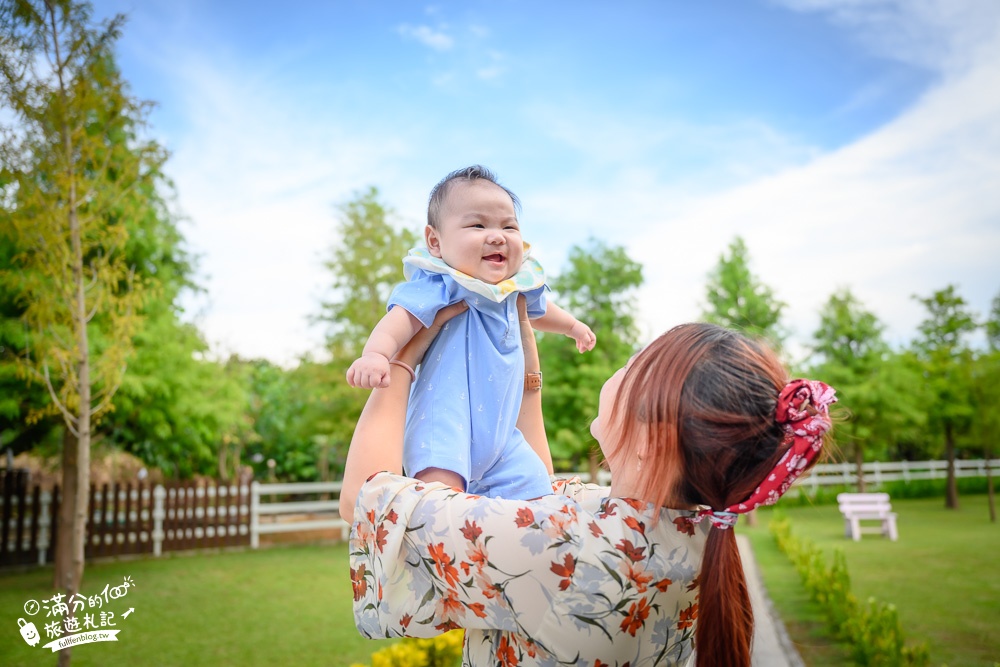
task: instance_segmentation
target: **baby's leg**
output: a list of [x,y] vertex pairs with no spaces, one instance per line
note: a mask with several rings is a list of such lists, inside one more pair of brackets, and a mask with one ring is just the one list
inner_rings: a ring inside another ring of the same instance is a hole
[[464,491],[466,486],[465,481],[462,476],[452,471],[432,467],[425,469],[413,476],[417,479],[423,482],[440,482],[457,489]]

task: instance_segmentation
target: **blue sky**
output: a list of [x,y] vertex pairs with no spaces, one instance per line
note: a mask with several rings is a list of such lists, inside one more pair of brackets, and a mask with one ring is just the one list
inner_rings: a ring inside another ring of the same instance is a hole
[[646,283],[638,298],[645,338],[700,315],[706,276],[737,233],[747,240],[755,272],[788,304],[784,321],[800,354],[818,323],[818,309],[839,287],[848,287],[887,324],[889,340],[900,345],[914,336],[924,311],[911,295],[925,296],[952,283],[981,316],[1000,288],[1000,5],[990,0],[662,0],[655,2],[305,2],[287,3],[169,0],[101,0],[94,5],[96,18],[123,11],[130,17],[119,45],[120,64],[136,96],[156,102],[149,131],[173,153],[169,165],[190,248],[199,255],[204,294],[186,304],[219,355],[231,352],[288,362],[319,347],[322,331],[307,324],[329,282],[320,262],[335,239],[335,206],[369,185],[376,185],[403,225],[421,231],[428,190],[447,171],[473,163],[487,164],[521,197],[523,232],[550,273],[559,273],[569,248],[593,237],[622,246],[645,267]]

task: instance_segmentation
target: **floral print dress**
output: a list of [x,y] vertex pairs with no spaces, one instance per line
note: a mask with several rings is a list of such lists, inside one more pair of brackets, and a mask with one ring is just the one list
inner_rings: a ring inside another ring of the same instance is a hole
[[455,628],[466,628],[463,665],[542,666],[626,666],[684,664],[692,651],[697,609],[697,577],[710,522],[693,523],[696,512],[661,509],[657,519],[651,505],[633,500],[606,497],[608,489],[574,480],[553,480],[554,494],[532,501],[496,499],[466,494],[441,484],[428,484],[388,473],[377,473],[361,488],[351,538],[351,570],[356,628],[367,638],[430,637]]

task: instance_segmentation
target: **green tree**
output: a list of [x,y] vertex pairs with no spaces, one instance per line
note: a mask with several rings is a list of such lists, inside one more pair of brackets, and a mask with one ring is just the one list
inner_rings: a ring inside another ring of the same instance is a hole
[[587,458],[593,480],[600,460],[596,444],[589,432],[589,423],[597,414],[599,392],[602,385],[615,371],[626,363],[638,345],[638,331],[635,320],[635,291],[642,283],[642,266],[630,258],[622,247],[609,245],[591,238],[585,246],[574,246],[569,250],[567,270],[548,282],[555,293],[554,300],[592,328],[597,336],[597,346],[591,351],[580,355],[570,339],[560,335],[542,334],[539,341],[539,353],[545,380],[546,427],[555,460],[567,462],[575,468]]
[[913,426],[922,423],[921,405],[917,394],[910,390],[915,384],[914,374],[893,355],[883,338],[884,325],[847,289],[842,289],[832,295],[820,311],[820,326],[814,334],[813,350],[819,362],[809,373],[837,388],[841,406],[845,406],[851,418],[837,426],[837,442],[845,445],[855,464],[859,490],[864,490],[863,462],[870,457],[885,457],[891,444],[900,434],[913,434]]
[[971,350],[965,339],[977,327],[974,316],[969,310],[966,302],[957,292],[955,286],[950,285],[926,298],[914,297],[924,305],[928,314],[919,326],[920,337],[915,341],[914,347],[924,366],[926,380],[934,399],[929,412],[930,424],[943,439],[948,463],[946,501],[946,508],[958,509],[958,493],[955,472],[956,441],[960,430],[967,428],[972,415],[970,389]]
[[993,456],[993,444],[1000,436],[1000,415],[996,409],[1000,402],[1000,293],[993,300],[990,315],[982,326],[985,330],[988,346],[986,351],[976,357],[973,368],[972,388],[975,416],[973,423],[974,434],[981,444],[984,458],[987,462],[987,482],[988,502],[991,521],[996,523],[996,513],[994,487],[990,462]]
[[838,442],[849,444],[855,463],[859,490],[864,491],[865,486],[862,465],[864,461],[866,444],[870,443],[875,423],[880,419],[875,406],[880,392],[877,383],[879,367],[889,350],[882,337],[884,327],[874,314],[866,310],[849,289],[842,289],[832,295],[820,311],[820,326],[814,334],[814,351],[822,360],[814,373],[837,389],[841,403],[850,407],[852,419],[838,426]]
[[729,247],[729,254],[720,256],[719,262],[709,275],[706,290],[707,307],[702,311],[705,321],[741,331],[753,337],[765,338],[775,345],[780,345],[785,336],[780,324],[782,312],[786,305],[775,297],[772,289],[764,284],[751,272],[749,253],[743,238],[736,237]]
[[[312,395],[304,397],[300,415],[302,432],[307,435],[314,448],[336,467],[342,465],[356,421],[367,398],[367,393],[347,386],[345,376],[348,367],[360,354],[371,331],[385,313],[387,300],[393,287],[403,280],[402,259],[417,242],[417,237],[412,231],[398,226],[395,212],[381,201],[377,188],[371,187],[338,207],[339,217],[336,229],[338,240],[325,264],[331,275],[332,298],[321,303],[320,313],[314,319],[327,325],[327,346],[332,359],[326,364],[307,362],[293,374],[292,381],[316,391]],[[300,441],[297,447],[307,446]]]
[[370,332],[386,312],[386,302],[393,287],[402,280],[402,259],[418,239],[411,230],[397,228],[394,211],[381,202],[377,188],[371,187],[339,207],[340,216],[336,230],[339,240],[324,265],[332,275],[333,299],[321,302],[321,313],[314,319],[328,326],[327,345],[335,359],[350,358],[347,365],[359,355]]
[[[18,358],[22,372],[42,380],[68,431],[63,461],[63,497],[55,573],[57,585],[70,596],[78,592],[83,573],[90,448],[93,420],[108,408],[122,378],[145,289],[123,257],[134,200],[121,196],[159,171],[166,154],[155,143],[138,140],[146,108],[129,96],[111,52],[124,20],[120,15],[98,26],[91,22],[91,6],[69,0],[4,0],[0,8],[3,48],[0,52],[0,98],[19,126],[5,132],[2,145],[4,199],[9,212],[7,233],[17,250],[14,270],[4,269],[3,285],[19,294],[23,321],[31,332],[30,349]],[[69,661],[69,651],[60,652],[60,664]]]

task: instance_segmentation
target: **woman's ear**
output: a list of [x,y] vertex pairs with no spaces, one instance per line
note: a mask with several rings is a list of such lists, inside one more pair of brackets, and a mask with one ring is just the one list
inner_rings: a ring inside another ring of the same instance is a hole
[[433,257],[442,258],[440,239],[439,231],[430,225],[425,225],[425,242],[429,252]]

